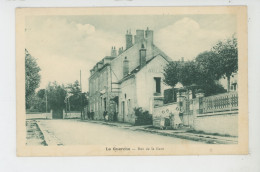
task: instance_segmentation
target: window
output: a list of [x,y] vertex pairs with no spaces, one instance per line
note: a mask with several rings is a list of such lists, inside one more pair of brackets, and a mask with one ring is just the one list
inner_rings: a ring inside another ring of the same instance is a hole
[[231,85],[231,90],[236,91],[237,89],[237,83],[235,83]]
[[161,79],[162,78],[158,77],[153,78],[155,79],[155,93],[161,93]]

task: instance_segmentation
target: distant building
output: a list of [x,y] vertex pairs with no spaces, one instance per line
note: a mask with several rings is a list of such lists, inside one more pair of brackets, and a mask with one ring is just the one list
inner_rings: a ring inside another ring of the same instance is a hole
[[[236,71],[234,74],[233,72],[230,78],[230,91],[237,91],[238,89],[238,80],[237,82],[238,77],[238,73]],[[225,77],[223,77],[217,82],[223,86],[223,88],[227,90],[227,78]]]
[[117,52],[115,47],[111,47],[111,55],[105,57],[100,61],[90,70],[91,74],[89,81],[89,105],[90,111],[94,111],[95,114],[94,119],[103,119],[103,115],[104,111],[107,111],[111,119],[117,120],[123,122],[134,123],[135,117],[133,109],[136,107],[141,107],[145,110],[148,110],[151,114],[155,104],[162,104],[163,100],[163,91],[168,88],[163,82],[163,68],[171,59],[153,43],[153,31],[148,29],[146,30],[137,30],[133,40],[133,35],[128,30],[125,36],[126,40],[125,50],[122,46]]

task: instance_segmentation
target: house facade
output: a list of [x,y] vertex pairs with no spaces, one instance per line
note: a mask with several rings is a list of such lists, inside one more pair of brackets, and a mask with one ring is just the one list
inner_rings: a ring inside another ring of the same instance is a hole
[[103,115],[104,111],[107,111],[110,119],[125,122],[134,123],[135,119],[134,108],[140,107],[152,113],[154,105],[163,103],[163,91],[168,88],[163,82],[163,68],[172,60],[153,43],[153,31],[148,29],[145,30],[136,30],[136,35],[132,36],[131,32],[127,32],[125,36],[126,40],[125,48],[121,47],[117,52],[116,47],[112,47],[110,56],[105,57],[100,61],[90,70],[91,74],[89,81],[89,109],[95,113],[94,118],[98,120],[103,119]]

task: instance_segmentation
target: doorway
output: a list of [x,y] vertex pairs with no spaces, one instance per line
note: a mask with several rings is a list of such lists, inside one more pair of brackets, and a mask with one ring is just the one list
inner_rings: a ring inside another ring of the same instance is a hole
[[126,102],[122,101],[122,109],[121,107],[123,118],[123,122],[125,122],[125,103]]

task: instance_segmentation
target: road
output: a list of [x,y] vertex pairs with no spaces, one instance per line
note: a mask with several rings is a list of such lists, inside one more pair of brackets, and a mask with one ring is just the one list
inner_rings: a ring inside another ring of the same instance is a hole
[[162,136],[141,131],[134,131],[118,127],[114,127],[101,124],[93,123],[84,121],[76,120],[39,120],[38,123],[41,129],[45,133],[51,135],[51,139],[53,138],[57,140],[60,145],[103,145],[108,143],[113,144],[188,144],[186,143],[198,144],[198,142],[166,136]]

